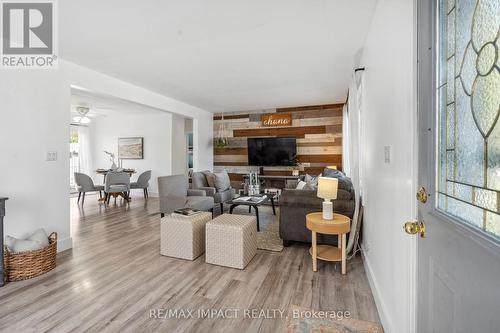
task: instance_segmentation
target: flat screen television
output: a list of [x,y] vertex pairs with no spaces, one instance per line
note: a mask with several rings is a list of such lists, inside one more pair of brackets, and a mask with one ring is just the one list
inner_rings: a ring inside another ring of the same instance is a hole
[[248,138],[248,164],[251,166],[292,166],[295,164],[296,154],[296,137],[278,137],[276,138]]

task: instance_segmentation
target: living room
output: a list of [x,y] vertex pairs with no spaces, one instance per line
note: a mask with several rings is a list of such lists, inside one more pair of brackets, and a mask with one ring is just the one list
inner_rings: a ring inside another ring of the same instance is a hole
[[[47,0],[34,3],[1,0],[0,106],[0,331],[199,332],[497,332],[500,325],[496,310],[500,296],[496,283],[500,272],[499,98],[500,66],[498,62],[500,7],[497,1],[372,0],[362,1],[193,1],[145,2],[81,0],[66,2]],[[75,172],[84,174],[93,181],[92,189],[72,181]],[[93,149],[85,154],[85,131]],[[151,177],[142,183],[138,177],[151,169]]]

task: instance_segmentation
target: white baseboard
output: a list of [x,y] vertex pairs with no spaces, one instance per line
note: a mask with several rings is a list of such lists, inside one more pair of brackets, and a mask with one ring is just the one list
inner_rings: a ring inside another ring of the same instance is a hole
[[58,253],[72,248],[72,238],[70,237],[66,237],[68,238],[62,239],[57,241],[57,251]]
[[381,322],[385,333],[395,333],[394,329],[394,325],[391,319],[388,314],[387,306],[381,293],[380,290],[379,284],[373,272],[369,257],[365,255],[365,250],[361,244],[363,262],[365,270],[369,283],[376,305]]

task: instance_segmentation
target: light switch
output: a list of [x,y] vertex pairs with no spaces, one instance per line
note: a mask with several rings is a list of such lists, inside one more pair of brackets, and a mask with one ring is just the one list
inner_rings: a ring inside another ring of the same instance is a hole
[[46,157],[46,161],[57,161],[57,151],[48,151]]
[[392,146],[388,145],[390,146],[384,146],[384,163],[390,164],[392,159]]

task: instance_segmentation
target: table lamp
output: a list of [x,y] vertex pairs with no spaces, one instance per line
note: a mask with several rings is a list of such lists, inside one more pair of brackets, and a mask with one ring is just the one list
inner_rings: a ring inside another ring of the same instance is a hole
[[338,178],[323,177],[319,177],[318,181],[318,185],[317,196],[321,198],[325,199],[322,206],[323,219],[328,220],[333,220],[333,203],[329,200],[334,200],[337,198],[338,182]]

